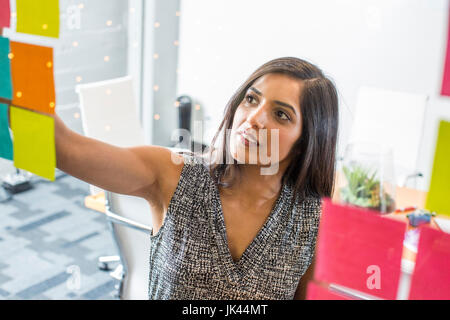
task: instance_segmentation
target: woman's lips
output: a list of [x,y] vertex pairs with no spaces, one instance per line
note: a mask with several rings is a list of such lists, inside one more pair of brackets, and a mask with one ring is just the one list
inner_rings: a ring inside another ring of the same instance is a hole
[[259,146],[259,143],[257,141],[253,141],[252,138],[248,137],[248,136],[241,132],[239,132],[240,137],[241,141],[245,146],[254,145]]

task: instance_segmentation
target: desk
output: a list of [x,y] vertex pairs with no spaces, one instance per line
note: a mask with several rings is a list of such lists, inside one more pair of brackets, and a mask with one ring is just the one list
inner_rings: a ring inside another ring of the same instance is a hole
[[105,195],[104,191],[94,195],[92,195],[85,197],[85,199],[84,203],[87,208],[103,213],[107,212],[106,211],[105,202]]
[[[397,296],[397,300],[404,300],[408,299],[410,285],[412,274],[414,270],[416,256],[416,252],[411,250],[405,246],[403,246],[403,251],[401,265],[401,275],[399,281],[399,286]],[[396,187],[396,206],[398,209],[410,207],[425,208],[427,193],[423,191],[402,187]],[[406,215],[414,210],[404,212],[387,214],[382,216],[384,217],[394,219],[407,223],[407,231],[411,230],[416,228],[409,225],[409,221]],[[338,192],[339,188],[337,187],[333,196],[333,202],[339,202]],[[440,229],[433,217],[432,218],[429,226],[436,229]],[[449,217],[443,216],[437,216],[440,218],[445,219],[449,219]]]

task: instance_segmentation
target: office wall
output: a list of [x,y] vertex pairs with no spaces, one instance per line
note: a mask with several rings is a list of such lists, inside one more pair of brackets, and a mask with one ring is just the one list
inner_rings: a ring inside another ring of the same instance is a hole
[[432,163],[437,123],[440,118],[450,119],[450,99],[439,96],[446,43],[448,0],[315,0],[244,0],[183,0],[181,6],[178,94],[188,94],[194,97],[203,107],[195,113],[205,119],[205,140],[210,141],[223,116],[223,110],[230,97],[244,80],[260,65],[274,58],[285,56],[296,56],[310,61],[321,67],[336,83],[339,91],[341,114],[339,153],[342,154],[349,137],[358,88],[365,85],[413,93],[425,93],[430,95],[424,134],[418,168],[426,175],[417,187],[427,189]]
[[[15,33],[15,26],[16,22],[13,15],[11,28],[4,31],[6,36],[12,40],[52,47],[54,48],[55,87],[56,91],[56,112],[71,129],[81,133],[82,129],[78,97],[75,91],[75,86],[79,84],[99,81],[127,75],[128,35],[128,1],[120,0],[100,0],[92,1],[60,0],[60,39],[54,39],[24,34]],[[0,176],[15,170],[11,161],[0,159]],[[11,0],[11,11],[15,13],[15,0]]]
[[169,147],[173,145],[171,139],[171,135],[174,129],[178,128],[178,110],[175,105],[177,97],[176,93],[177,77],[178,47],[179,31],[180,27],[179,22],[180,18],[177,14],[180,9],[180,0],[160,1],[162,0],[144,0],[145,4],[144,47],[143,60],[144,64],[143,73],[144,71],[142,92],[143,96],[143,120],[145,124],[144,128],[148,128],[151,132],[146,132],[146,137],[151,144]]

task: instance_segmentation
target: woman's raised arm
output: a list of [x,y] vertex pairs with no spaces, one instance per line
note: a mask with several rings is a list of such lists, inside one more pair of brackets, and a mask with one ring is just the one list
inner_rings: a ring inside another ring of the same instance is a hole
[[92,138],[86,137],[75,132],[68,128],[56,114],[52,116],[55,121],[55,140],[57,168],[72,176],[103,189],[117,193],[141,197],[149,200],[150,196],[153,200],[159,191],[157,187],[161,176],[161,172],[165,172],[176,165],[172,161],[172,152],[168,149],[156,146],[141,146],[126,148],[114,146]]
[[55,114],[55,136],[57,167],[61,170],[75,177],[88,183],[112,192],[141,197],[146,199],[150,196],[154,198],[157,186],[162,172],[166,172],[172,166],[171,151],[165,148],[156,146],[141,146],[125,148],[115,146],[79,134],[67,128],[59,117]]

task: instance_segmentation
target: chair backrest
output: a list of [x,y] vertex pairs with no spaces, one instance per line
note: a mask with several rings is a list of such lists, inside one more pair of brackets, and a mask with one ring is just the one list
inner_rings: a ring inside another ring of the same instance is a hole
[[[117,146],[126,147],[141,145],[145,144],[145,138],[139,119],[134,95],[132,77],[125,77],[105,81],[79,85],[76,88],[80,102],[81,116],[83,129],[86,136]],[[91,186],[91,194],[97,194],[101,189]]]
[[[146,144],[144,134],[139,119],[134,96],[132,77],[124,77],[100,82],[78,85],[76,89],[80,99],[81,116],[83,129],[86,136],[120,147],[128,147]],[[147,291],[148,263],[150,243],[150,235],[113,222],[112,224],[114,240],[118,246],[121,261],[127,273],[123,282],[122,299],[148,299]],[[120,216],[151,227],[151,215],[149,205],[145,199],[107,192],[108,206],[111,211]],[[103,190],[94,186],[90,186],[91,194],[95,194]]]
[[359,89],[357,100],[354,120],[350,137],[350,142],[366,142],[375,143],[391,147],[394,153],[394,167],[397,180],[399,185],[402,185],[406,176],[416,173],[418,169],[418,161],[420,146],[423,134],[424,119],[428,96],[424,94],[416,94],[386,90],[382,89],[364,86]]
[[[125,272],[125,276],[123,280],[121,298],[127,300],[148,300],[148,286],[150,243],[150,232],[145,232],[134,229],[129,226],[116,223],[112,224],[114,238],[118,247],[121,260]],[[108,207],[114,214],[146,226],[150,229],[152,225],[150,207],[147,201],[141,198],[113,193],[107,192]]]
[[[127,300],[144,300],[148,299],[150,241],[151,230],[143,231],[134,229],[129,223],[118,223],[113,221],[112,225],[114,238],[118,247],[124,269],[126,274],[123,282],[121,298]],[[141,198],[109,192],[106,193],[107,205],[107,209],[116,215],[129,220],[131,223],[143,225],[143,227],[152,228],[151,208],[148,202]],[[179,148],[168,148],[173,152],[181,153],[189,150]]]

